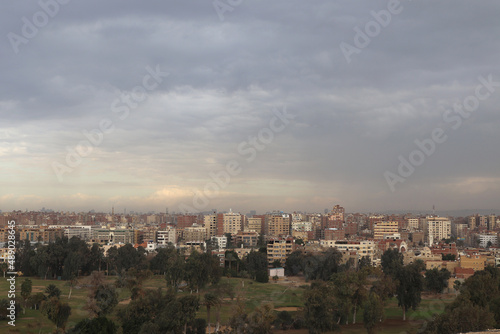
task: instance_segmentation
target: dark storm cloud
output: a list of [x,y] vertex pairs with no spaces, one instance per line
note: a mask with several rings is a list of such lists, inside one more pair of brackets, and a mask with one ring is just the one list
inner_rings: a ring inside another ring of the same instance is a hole
[[[401,1],[401,11],[348,62],[339,46],[342,42],[355,45],[355,26],[363,30],[367,22],[375,20],[371,12],[388,9],[388,1],[337,2],[313,1],[243,1],[225,14],[222,22],[211,1],[102,1],[72,1],[59,6],[58,13],[15,53],[7,36],[11,32],[22,36],[23,16],[29,20],[41,9],[39,2],[7,2],[0,13],[0,119],[0,158],[24,172],[9,169],[12,180],[24,185],[26,176],[42,180],[32,193],[21,194],[14,185],[5,190],[5,195],[40,195],[52,181],[53,204],[61,197],[79,193],[89,206],[119,193],[123,202],[138,192],[143,201],[175,200],[177,195],[187,200],[194,189],[203,189],[210,172],[221,170],[229,160],[238,160],[245,169],[213,204],[237,207],[224,201],[237,198],[243,209],[252,208],[266,210],[284,203],[304,203],[300,209],[320,210],[325,203],[315,198],[338,199],[347,207],[361,210],[427,207],[426,189],[436,189],[443,206],[455,209],[454,196],[465,202],[460,190],[481,179],[497,183],[500,160],[495,150],[498,140],[498,107],[500,88],[456,131],[443,121],[444,112],[474,92],[479,76],[491,75],[500,82],[498,12],[500,5],[496,2],[445,1],[421,3]],[[399,155],[408,156],[415,148],[414,140],[427,138],[435,127],[444,127],[450,138],[392,194],[382,174],[397,169]],[[66,175],[66,183],[58,183],[50,164],[65,161],[67,151],[86,138],[83,131],[92,131],[103,118],[112,120],[114,128],[81,164]],[[274,109],[286,106],[295,119],[249,164],[237,147],[268,126]],[[121,120],[113,109],[113,102],[142,84],[148,69],[158,67],[169,75]],[[282,186],[292,184],[296,191],[269,189],[272,179]],[[106,192],[99,192],[86,184],[99,185],[109,181]],[[477,186],[475,190],[483,200],[490,190]],[[274,190],[273,201],[261,201]],[[67,183],[75,185],[73,191],[67,189]]]

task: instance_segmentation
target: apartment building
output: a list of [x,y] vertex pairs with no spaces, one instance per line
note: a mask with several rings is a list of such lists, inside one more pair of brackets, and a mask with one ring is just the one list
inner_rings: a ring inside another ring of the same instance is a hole
[[449,219],[444,217],[428,216],[427,219],[427,239],[430,246],[435,242],[439,242],[443,239],[449,239],[451,236],[451,223]]
[[205,215],[204,216],[204,225],[207,230],[207,234],[209,237],[213,237],[217,235],[217,214],[213,213],[215,214]]
[[374,227],[374,239],[384,239],[384,236],[390,236],[395,234],[398,233],[399,223],[396,221],[380,221],[382,222],[377,222]]
[[176,228],[171,227],[167,225],[167,228],[163,230],[159,231],[156,232],[156,241],[158,245],[158,246],[163,247],[168,245],[169,244],[175,245],[177,242],[177,233]]
[[281,265],[284,265],[287,258],[295,249],[295,244],[293,238],[273,238],[268,241],[267,246],[267,253],[268,263],[270,266],[277,260],[281,262]]
[[278,237],[279,236],[285,236],[290,235],[290,231],[291,219],[289,214],[281,213],[272,213],[274,214],[269,214],[265,216],[266,235]]
[[252,231],[256,232],[260,234],[262,233],[262,220],[261,218],[257,218],[253,217],[247,219],[247,222],[246,226],[245,231]]
[[323,247],[336,248],[340,251],[345,252],[351,252],[355,251],[358,255],[359,260],[361,257],[368,256],[372,262],[376,251],[376,245],[374,241],[370,240],[358,240],[360,241],[352,240],[320,240],[320,245]]
[[241,214],[230,211],[231,212],[225,213],[221,213],[217,214],[217,231],[216,235],[221,236],[227,233],[233,234],[237,234],[239,231],[243,230],[243,222]]

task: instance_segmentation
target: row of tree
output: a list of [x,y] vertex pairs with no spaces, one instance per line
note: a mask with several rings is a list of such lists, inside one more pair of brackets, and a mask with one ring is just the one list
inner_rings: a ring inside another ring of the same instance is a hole
[[[16,263],[16,270],[27,276],[37,276],[45,279],[50,278],[55,279],[59,277],[65,280],[70,280],[76,277],[89,275],[94,271],[106,271],[108,275],[113,274],[121,276],[130,271],[145,272],[149,270],[154,274],[164,275],[169,286],[177,288],[185,280],[191,289],[198,290],[210,282],[217,282],[221,274],[237,277],[250,277],[260,282],[268,282],[268,266],[266,249],[262,248],[258,251],[252,251],[245,259],[240,259],[237,253],[232,250],[226,251],[223,272],[220,273],[220,261],[208,253],[202,253],[194,252],[186,259],[183,253],[173,247],[161,248],[154,254],[148,254],[143,247],[134,248],[130,243],[120,247],[111,247],[105,257],[101,247],[97,243],[90,246],[82,240],[76,237],[68,239],[64,237],[46,245],[38,244],[34,246],[27,240],[18,242],[18,255]],[[1,268],[5,272],[8,268]]]
[[346,264],[339,264],[341,259],[340,254],[334,250],[314,255],[295,252],[288,258],[286,270],[288,274],[295,275],[302,272],[306,278],[315,280],[304,295],[305,315],[306,324],[312,334],[338,329],[340,324],[347,324],[351,320],[355,324],[358,309],[363,308],[363,323],[369,333],[373,333],[376,326],[384,317],[384,307],[389,299],[395,296],[403,312],[403,320],[405,320],[407,311],[411,309],[415,310],[421,302],[421,294],[424,289],[437,293],[441,292],[448,284],[450,274],[446,269],[440,270],[436,269],[426,270],[423,261],[416,261],[405,266],[403,262],[403,255],[396,249],[389,249],[382,255],[381,264],[381,269],[372,267],[365,257],[357,266]]
[[441,333],[446,334],[475,331],[482,331],[492,328],[500,328],[500,268],[488,266],[485,270],[478,271],[459,286],[460,293],[453,303],[449,304],[441,315],[436,316],[434,320],[429,323],[424,333],[433,334]]

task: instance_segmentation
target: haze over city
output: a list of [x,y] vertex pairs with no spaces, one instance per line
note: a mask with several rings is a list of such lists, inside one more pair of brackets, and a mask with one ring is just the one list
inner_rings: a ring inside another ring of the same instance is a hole
[[77,211],[94,210],[108,212],[112,207],[137,211],[180,211],[189,206],[193,211],[230,210],[237,212],[284,210],[322,211],[340,202],[350,212],[397,210],[427,210],[496,209],[500,201],[500,156],[497,148],[500,141],[500,86],[498,2],[441,1],[423,4],[407,1],[328,2],[316,0],[241,1],[231,7],[216,7],[212,1],[164,1],[160,2],[114,1],[89,1],[60,2],[57,8],[43,8],[37,1],[4,3],[0,12],[0,155],[0,209],[4,211],[46,208]]

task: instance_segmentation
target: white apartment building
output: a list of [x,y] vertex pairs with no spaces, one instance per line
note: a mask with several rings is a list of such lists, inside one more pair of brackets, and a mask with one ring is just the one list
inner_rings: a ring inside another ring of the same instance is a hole
[[358,254],[358,259],[365,256],[369,256],[372,261],[375,254],[375,248],[376,246],[374,241],[370,240],[362,240],[358,241],[350,240],[320,240],[320,245],[324,247],[336,248],[340,251],[356,251]]
[[451,223],[449,219],[445,217],[429,216],[427,218],[427,239],[430,246],[435,242],[438,242],[443,239],[447,239],[451,237]]
[[485,249],[490,241],[493,246],[496,246],[498,242],[498,239],[497,234],[479,234],[479,242],[480,240],[479,246]]
[[164,247],[168,245],[170,243],[173,245],[175,245],[177,241],[177,232],[175,228],[171,227],[167,227],[167,229],[162,231],[157,231],[156,234],[156,241],[159,247]]

